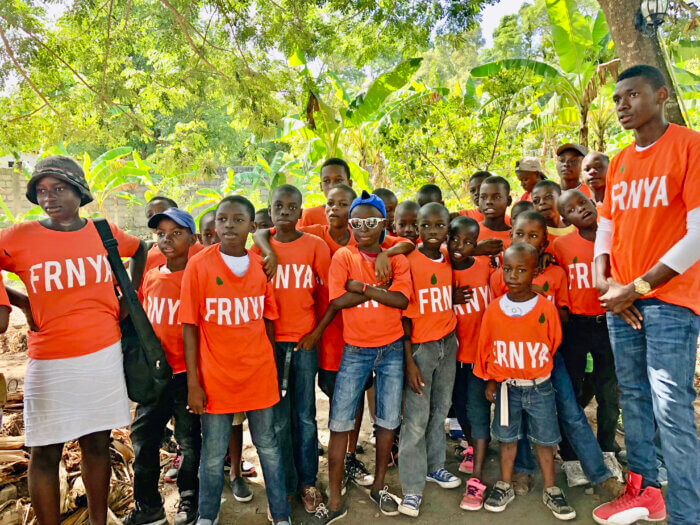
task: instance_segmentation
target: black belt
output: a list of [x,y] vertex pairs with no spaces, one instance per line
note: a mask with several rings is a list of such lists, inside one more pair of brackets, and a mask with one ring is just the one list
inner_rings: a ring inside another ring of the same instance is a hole
[[606,314],[601,314],[592,316],[590,315],[571,314],[568,316],[572,319],[588,322],[594,322],[598,324],[606,323]]

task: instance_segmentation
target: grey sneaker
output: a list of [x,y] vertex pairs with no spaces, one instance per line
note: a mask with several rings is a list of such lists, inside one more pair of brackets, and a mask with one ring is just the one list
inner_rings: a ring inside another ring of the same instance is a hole
[[572,520],[576,518],[576,511],[570,506],[569,506],[564,494],[559,487],[549,487],[543,493],[543,502],[552,512],[555,517],[560,520]]
[[314,514],[312,523],[315,525],[329,525],[338,521],[345,517],[347,514],[347,508],[342,504],[338,510],[334,511],[325,506],[325,504],[321,503]]
[[198,516],[198,506],[197,495],[192,491],[187,491],[180,495],[180,499],[174,519],[174,525],[193,525],[197,522]]
[[515,497],[515,493],[511,485],[503,481],[498,481],[494,486],[484,504],[485,509],[491,512],[501,512],[505,510],[507,506]]
[[133,510],[122,520],[122,525],[167,525],[167,520],[163,506],[152,508],[148,508],[141,505],[137,502],[134,506]]
[[389,492],[387,485],[383,489],[377,492],[370,492],[370,497],[379,507],[381,513],[387,516],[395,516],[399,514],[398,505],[393,497]]
[[239,476],[230,481],[230,486],[234,497],[236,501],[243,502],[248,502],[253,499],[253,495],[247,483],[243,477]]

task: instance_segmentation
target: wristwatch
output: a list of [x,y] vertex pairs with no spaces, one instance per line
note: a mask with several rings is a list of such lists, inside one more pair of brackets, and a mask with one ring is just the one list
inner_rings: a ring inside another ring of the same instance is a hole
[[643,280],[640,276],[633,281],[635,292],[642,296],[644,296],[650,293],[652,288],[648,282]]

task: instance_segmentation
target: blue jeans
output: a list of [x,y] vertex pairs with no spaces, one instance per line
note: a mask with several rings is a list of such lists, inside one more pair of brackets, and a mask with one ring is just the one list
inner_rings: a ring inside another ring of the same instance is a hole
[[329,429],[333,432],[346,432],[353,429],[355,417],[361,397],[365,391],[365,385],[373,371],[376,375],[375,386],[375,420],[378,427],[389,429],[396,429],[400,423],[402,394],[404,374],[403,365],[403,343],[400,339],[386,346],[369,348],[345,345],[336,380],[335,388],[331,403]]
[[453,395],[453,405],[455,413],[463,432],[467,435],[471,427],[471,438],[476,439],[489,439],[491,435],[490,431],[491,403],[486,399],[485,390],[487,382],[473,373],[473,364],[457,362]]
[[619,317],[608,314],[608,322],[621,395],[621,403],[629,470],[642,476],[646,483],[654,483],[658,475],[654,437],[656,420],[661,440],[661,446],[668,473],[668,486],[666,501],[670,524],[697,524],[700,520],[700,449],[694,417],[693,402],[697,395],[693,383],[698,335],[700,328],[700,317],[689,309],[651,298],[636,301],[635,305],[643,316],[642,330],[634,330]]
[[[602,451],[582,409],[577,401],[575,393],[561,354],[556,352],[553,358],[553,369],[551,375],[551,380],[555,390],[555,401],[559,423],[562,433],[566,436],[579,459],[583,470],[586,476],[592,484],[598,484],[613,476],[604,464]],[[514,467],[515,471],[532,474],[535,468],[535,464],[529,444],[525,438],[518,441],[518,450]]]
[[318,357],[316,349],[309,351],[292,349],[298,344],[290,342],[275,342],[275,353],[279,382],[281,386],[283,376],[285,357],[288,350],[292,352],[287,393],[273,408],[275,432],[283,457],[287,494],[295,494],[303,487],[316,484],[318,469],[317,433],[315,395],[315,378],[318,368]]
[[[201,519],[215,520],[219,512],[224,481],[224,459],[227,452],[230,433],[234,414],[211,414],[207,413],[201,416],[202,438],[202,445],[200,465],[199,512]],[[284,519],[290,516],[290,507],[286,498],[284,472],[282,464],[282,454],[278,446],[273,423],[274,418],[272,408],[246,411],[252,440],[261,463],[270,513],[274,519]]]

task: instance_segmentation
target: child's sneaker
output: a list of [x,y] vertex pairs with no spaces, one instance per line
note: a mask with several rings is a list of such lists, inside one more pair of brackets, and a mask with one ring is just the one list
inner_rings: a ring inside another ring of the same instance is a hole
[[371,486],[374,482],[374,477],[369,472],[364,464],[361,460],[357,459],[355,455],[350,453],[346,453],[345,460],[345,474],[348,479],[360,486]]
[[305,511],[310,514],[314,514],[318,508],[323,502],[323,498],[319,490],[314,486],[309,486],[303,488],[301,492],[301,500],[303,504]]
[[163,506],[151,508],[147,508],[135,503],[134,507],[127,517],[122,520],[122,525],[163,525],[167,524],[167,518]]
[[253,495],[247,483],[243,478],[239,476],[230,481],[230,486],[235,500],[241,502],[248,502],[253,499]]
[[472,478],[467,481],[466,491],[460,504],[460,508],[464,510],[477,511],[483,507],[483,496],[486,489],[486,486],[480,482],[477,478]]
[[461,485],[461,480],[443,468],[442,468],[434,472],[428,473],[425,480],[437,483],[439,486],[446,489],[455,488]]
[[173,460],[170,468],[166,472],[164,476],[164,481],[168,483],[172,483],[176,482],[179,470],[181,463],[182,457],[179,446],[178,446],[176,454]]
[[624,483],[624,477],[621,466],[614,452],[603,452],[604,462],[605,465],[613,476],[621,483]]
[[198,505],[197,494],[193,491],[185,491],[180,495],[180,499],[174,519],[174,525],[192,525],[196,523],[198,518]]
[[494,486],[484,504],[484,508],[488,511],[493,512],[501,512],[505,510],[507,506],[515,497],[514,491],[510,484],[503,481],[498,481]]
[[370,492],[370,499],[378,505],[381,513],[387,516],[395,516],[399,514],[398,506],[392,494],[388,493],[388,488],[386,485],[383,489],[377,492]]
[[422,496],[415,494],[411,494],[409,495],[405,495],[401,503],[398,507],[399,512],[405,515],[412,517],[416,517],[419,515],[419,511],[422,500]]
[[543,495],[543,502],[552,512],[555,517],[560,520],[571,520],[576,518],[576,511],[570,506],[569,506],[564,494],[559,487],[551,487],[544,490]]
[[334,511],[325,506],[325,504],[321,503],[314,514],[312,523],[315,525],[329,525],[338,521],[345,517],[347,514],[347,508],[342,504],[338,510]]
[[469,474],[473,474],[474,462],[474,458],[473,447],[469,446],[464,450],[463,459],[459,467],[459,471],[463,473]]
[[241,475],[244,477],[257,477],[257,472],[255,466],[247,460],[241,459]]
[[528,494],[531,488],[531,484],[532,478],[529,474],[521,472],[514,472],[512,475],[512,484],[515,495],[519,496]]
[[561,467],[566,475],[568,487],[575,487],[589,484],[589,481],[582,469],[580,461],[564,461]]
[[626,525],[634,523],[639,520],[654,521],[664,520],[666,516],[665,503],[660,489],[652,487],[641,488],[642,476],[628,471],[626,490],[620,497],[608,503],[598,506],[593,512],[593,518],[597,523],[607,525]]

